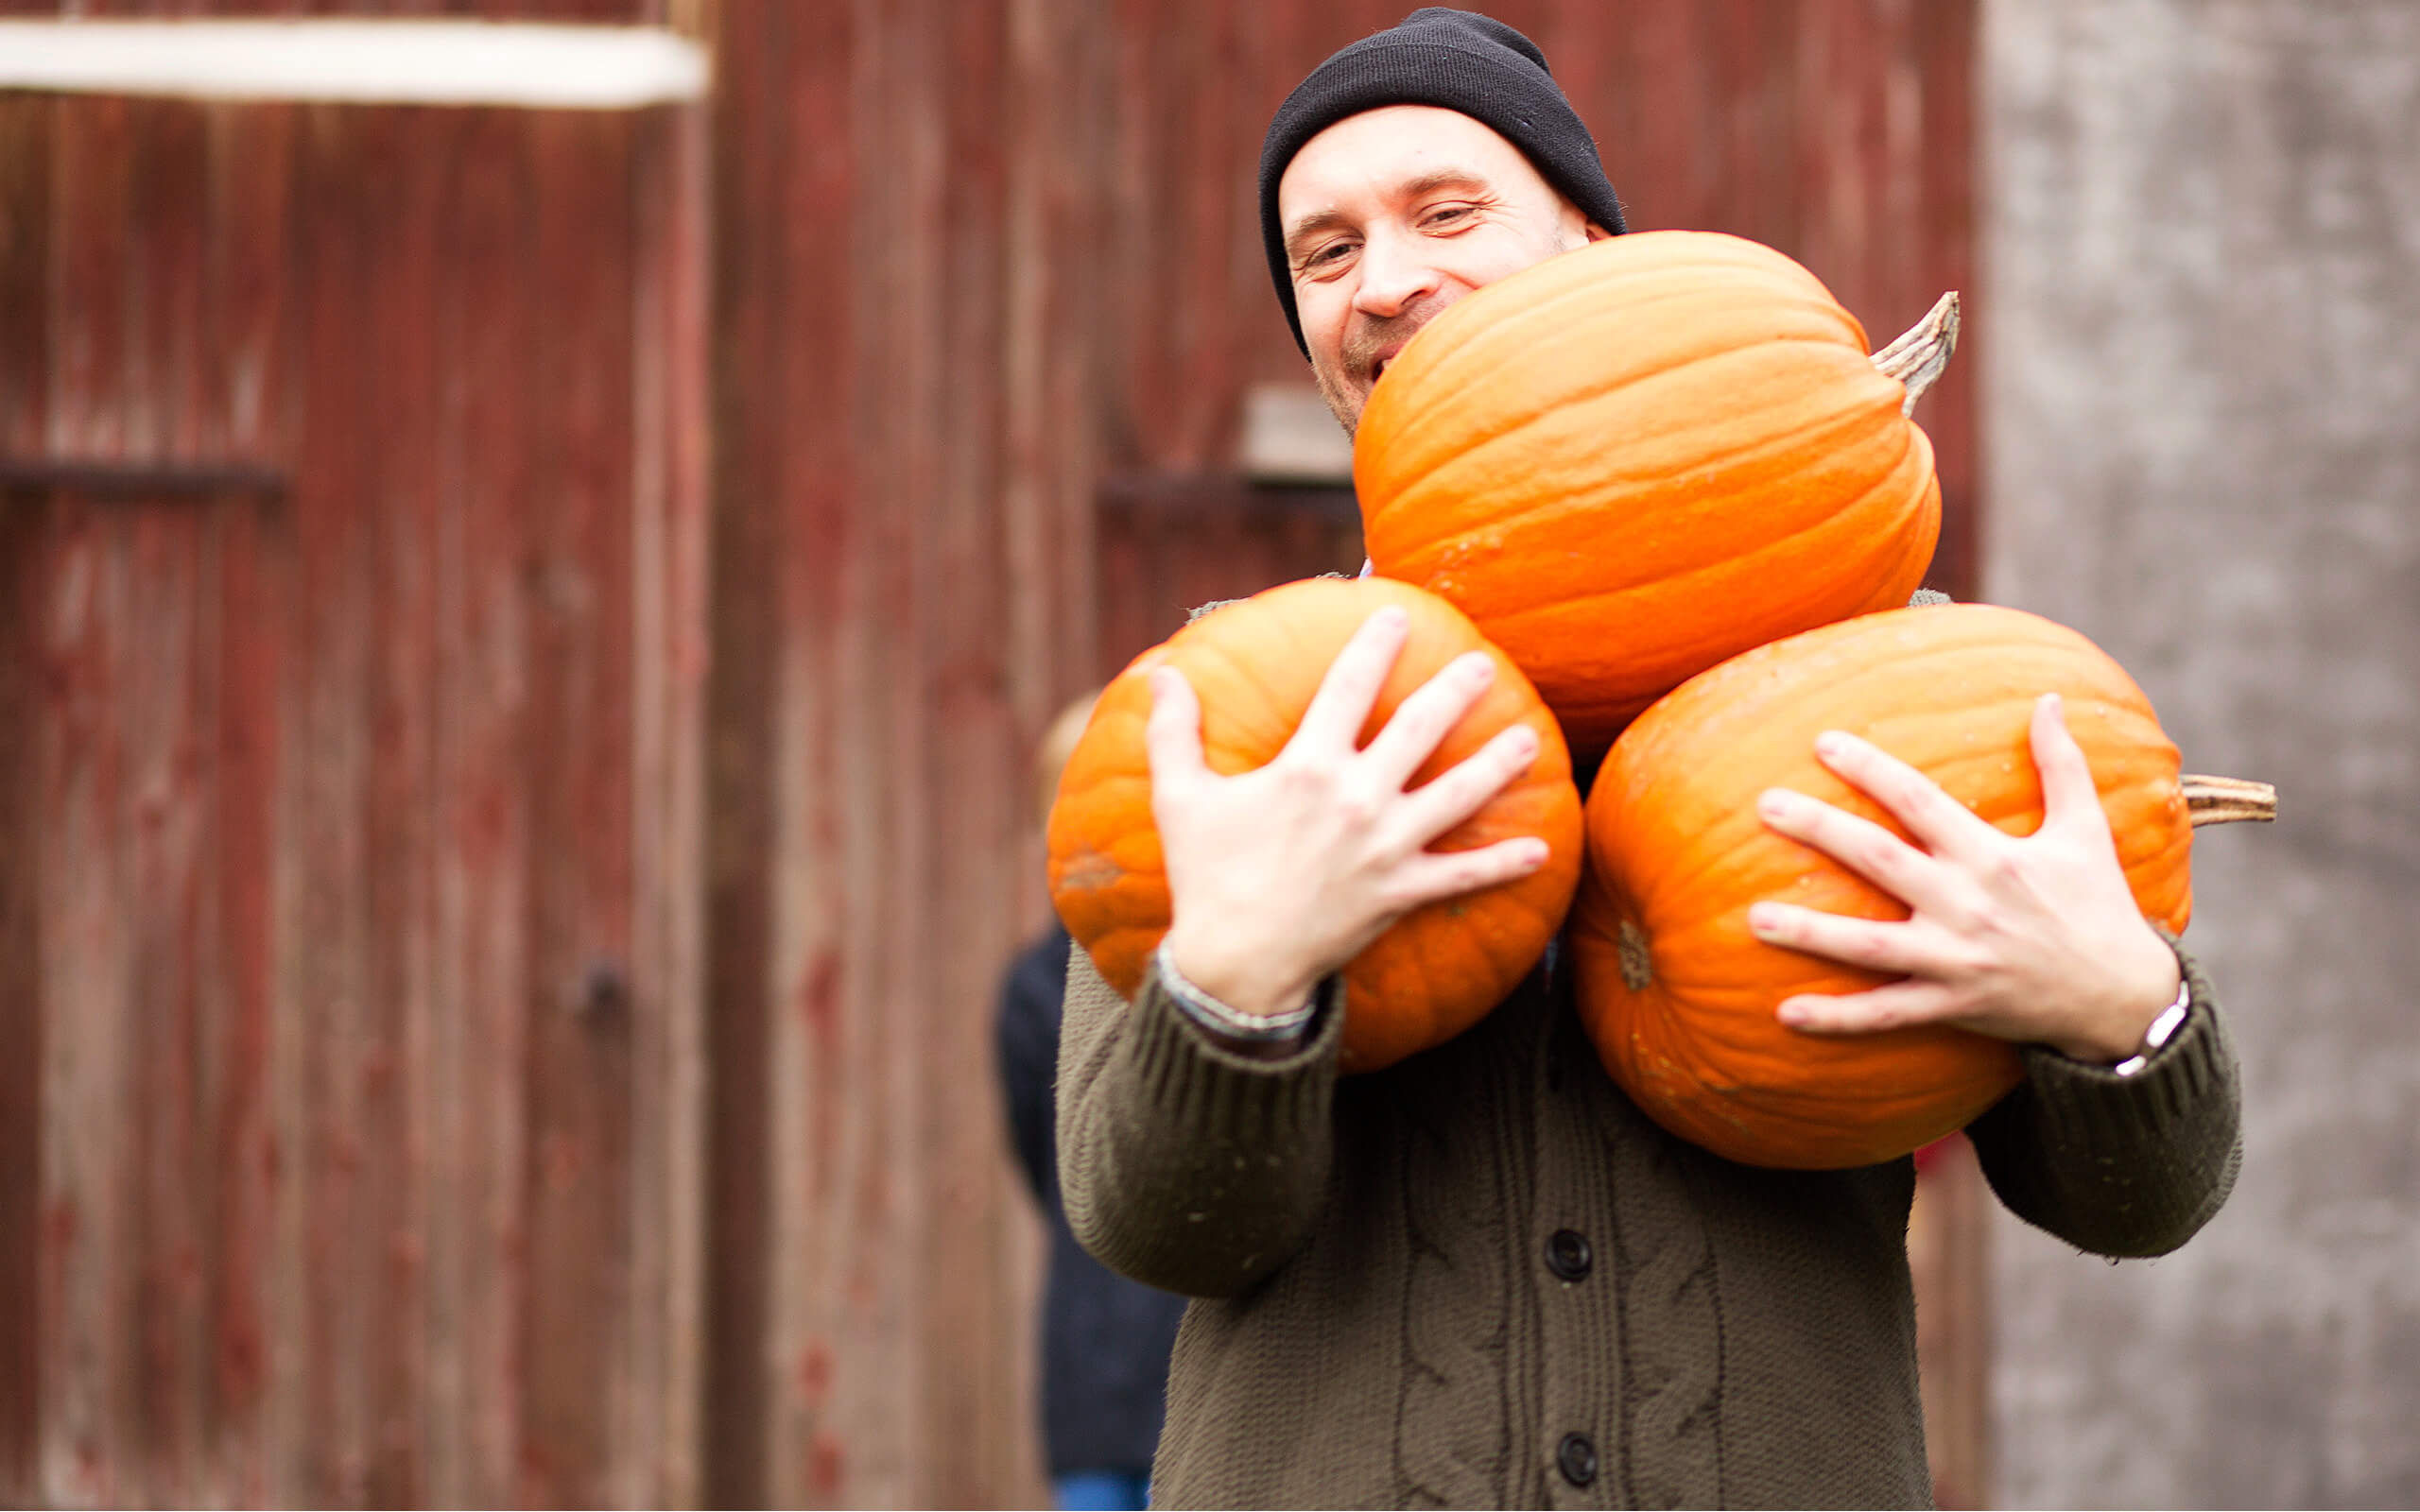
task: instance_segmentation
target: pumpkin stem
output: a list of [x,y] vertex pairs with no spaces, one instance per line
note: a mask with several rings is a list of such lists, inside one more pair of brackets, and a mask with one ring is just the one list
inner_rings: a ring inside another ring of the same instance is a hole
[[2248,780],[2188,774],[2180,778],[2192,827],[2229,822],[2274,822],[2278,799],[2273,784]]
[[1902,415],[1911,415],[1917,402],[1943,371],[1954,351],[1961,327],[1960,299],[1956,290],[1945,293],[1922,320],[1870,358],[1877,369],[1906,386]]

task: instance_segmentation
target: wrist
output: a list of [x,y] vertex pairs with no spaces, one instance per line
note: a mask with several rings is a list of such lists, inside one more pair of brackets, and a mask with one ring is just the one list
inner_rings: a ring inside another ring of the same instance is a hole
[[1215,1043],[1234,1054],[1259,1060],[1282,1059],[1293,1054],[1312,1032],[1320,1005],[1316,996],[1309,996],[1294,1009],[1269,1017],[1244,1015],[1189,982],[1170,959],[1164,942],[1155,954],[1161,984],[1181,1015],[1189,1020]]
[[1264,953],[1221,952],[1210,942],[1172,929],[1160,945],[1162,964],[1194,990],[1212,999],[1245,1019],[1276,1019],[1295,1012],[1311,1001],[1320,980],[1318,973],[1303,971]]
[[2071,1059],[2108,1067],[2141,1058],[2157,1046],[2149,1038],[2165,1018],[2173,1028],[2175,1005],[2189,992],[2174,953],[2162,941],[2155,968],[2149,968],[2116,998],[2108,1009],[2095,1016],[2085,1030],[2052,1047]]

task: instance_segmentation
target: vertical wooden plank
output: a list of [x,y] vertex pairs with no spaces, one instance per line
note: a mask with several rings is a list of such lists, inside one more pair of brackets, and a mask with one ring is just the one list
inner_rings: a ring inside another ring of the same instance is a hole
[[[40,1263],[45,1422],[42,1498],[89,1503],[142,1494],[119,1479],[120,1454],[130,1420],[138,1281],[130,1185],[139,1170],[140,1146],[123,1114],[131,1100],[127,936],[118,829],[123,758],[108,707],[121,656],[112,541],[89,506],[57,505],[43,632],[49,688],[39,729],[47,902],[40,952],[45,992],[41,1138],[43,1241]],[[92,456],[117,455],[123,434],[113,404],[124,365],[122,228],[130,165],[130,112],[127,101],[62,101],[52,148],[54,363],[47,444]]]
[[[10,839],[0,858],[0,1149],[9,1152],[0,1161],[0,1499],[29,1505],[40,1498],[43,1385],[39,1280],[41,1274],[44,991],[41,957],[43,880],[43,809],[35,732],[46,712],[43,635],[48,510],[42,496],[28,491],[0,494],[0,823]],[[18,455],[40,455],[47,440],[50,347],[52,101],[38,95],[0,96],[0,451]]]
[[1234,163],[1256,161],[1243,156],[1227,129],[1235,61],[1234,30],[1244,20],[1233,7],[1204,6],[1178,8],[1176,24],[1163,23],[1163,32],[1174,48],[1169,60],[1183,70],[1176,82],[1178,150],[1185,169],[1167,186],[1179,236],[1165,251],[1176,254],[1183,272],[1163,286],[1175,292],[1176,336],[1167,373],[1174,382],[1165,453],[1167,463],[1184,472],[1221,465],[1232,453],[1232,435],[1238,394],[1232,361],[1234,323],[1220,307],[1237,241],[1228,213],[1233,201]]
[[1191,170],[1171,132],[1181,72],[1168,65],[1172,28],[1156,19],[1155,9],[1137,0],[1119,0],[1119,29],[1126,45],[1118,65],[1119,116],[1133,125],[1120,157],[1123,236],[1114,266],[1129,271],[1115,284],[1124,291],[1122,328],[1131,335],[1115,347],[1115,389],[1123,410],[1112,421],[1117,461],[1164,455],[1169,392],[1181,369],[1158,289],[1162,280],[1179,281],[1184,275],[1184,249],[1160,242],[1173,225],[1174,207],[1167,203],[1168,189]]
[[[275,507],[246,499],[221,508],[216,591],[221,627],[214,752],[216,950],[221,1005],[213,1031],[220,1072],[211,1091],[209,1144],[220,1163],[216,1200],[209,1218],[210,1330],[206,1421],[215,1501],[269,1501],[273,1449],[264,1410],[269,1371],[266,1289],[275,1154],[267,1101],[272,1007],[273,801],[281,745],[277,696],[281,669],[282,518]],[[271,459],[285,454],[284,394],[282,296],[291,112],[280,107],[220,107],[209,112],[210,232],[206,332],[214,442],[230,457]]]
[[549,113],[525,117],[535,165],[532,257],[516,295],[545,313],[525,371],[550,439],[529,505],[543,530],[527,566],[533,707],[549,738],[532,745],[523,779],[534,793],[536,826],[530,912],[535,944],[527,1081],[531,1134],[526,1176],[530,1255],[546,1279],[530,1291],[523,1501],[596,1505],[623,1498],[625,1459],[612,1433],[619,1394],[629,1390],[630,1247],[631,819],[629,465],[630,251],[626,117]]
[[[778,220],[781,252],[816,283],[843,291],[855,317],[823,378],[785,352],[776,388],[794,403],[818,390],[832,395],[829,420],[803,437],[784,471],[793,489],[786,573],[778,590],[785,647],[778,669],[772,953],[776,1254],[800,1258],[775,1283],[771,1318],[778,1383],[769,1491],[777,1503],[909,1499],[903,1439],[921,1368],[912,1349],[883,1349],[913,1329],[896,1277],[913,1252],[902,1246],[897,1210],[914,1194],[897,1179],[900,1088],[883,1023],[897,969],[884,919],[898,903],[893,734],[912,617],[908,582],[886,576],[884,511],[917,507],[929,474],[894,443],[922,369],[911,329],[897,324],[897,288],[917,282],[919,239],[909,191],[931,168],[933,122],[901,108],[896,78],[925,20],[861,5],[794,36],[796,59],[828,58],[827,101],[792,107],[791,132],[838,102],[832,158],[814,154],[810,173],[790,176]],[[865,231],[840,246],[816,232],[804,192],[840,174]],[[832,487],[813,487],[798,472],[821,461],[843,469]],[[804,278],[789,308],[804,315]]]
[[427,408],[435,385],[427,335],[433,270],[431,175],[442,165],[423,152],[414,112],[354,112],[345,161],[352,183],[378,185],[377,195],[349,195],[339,279],[349,304],[316,313],[350,336],[348,359],[362,369],[354,399],[377,423],[357,432],[347,491],[322,500],[361,572],[360,634],[366,672],[358,711],[363,766],[353,822],[362,835],[360,994],[354,1039],[337,1068],[353,1150],[345,1199],[353,1220],[337,1243],[344,1273],[339,1306],[354,1354],[346,1363],[359,1407],[345,1476],[364,1502],[404,1505],[418,1500],[417,1377],[424,1306],[419,1252],[424,1211],[417,1146],[417,1039],[427,1019],[428,708],[431,581],[427,549]]
[[959,1369],[931,1372],[920,1409],[928,1469],[922,1495],[940,1503],[975,1504],[1002,1495],[1028,1429],[998,1409],[1011,1392],[1025,1320],[1012,1287],[1021,1198],[1011,1184],[990,1029],[996,967],[1018,943],[1020,889],[1015,868],[1027,825],[1021,747],[1003,627],[1014,592],[1049,592],[1046,582],[1018,583],[999,572],[1007,535],[1002,521],[1004,398],[998,381],[1005,335],[1007,146],[1010,18],[1005,6],[952,9],[946,67],[959,85],[946,99],[949,140],[944,220],[953,297],[944,326],[949,355],[926,421],[951,438],[948,473],[920,543],[931,596],[924,776],[932,798],[921,891],[961,949],[931,955],[916,995],[926,1022],[921,1057],[931,1267],[925,1286],[925,1348],[936,1360],[957,1354]]
[[1920,80],[1918,189],[1911,236],[1916,245],[1917,301],[1952,287],[1962,291],[1968,356],[1954,360],[1920,407],[1917,418],[1932,439],[1944,495],[1944,531],[1928,583],[1963,601],[1979,592],[1980,498],[1976,376],[1983,345],[1991,339],[1991,292],[1978,284],[1979,262],[1975,254],[1975,93],[1979,63],[1976,0],[1916,5],[1910,19],[1910,47]]
[[[1227,198],[1228,244],[1222,262],[1224,277],[1218,298],[1227,313],[1238,387],[1229,404],[1229,424],[1239,423],[1241,392],[1255,381],[1307,382],[1307,369],[1293,349],[1272,299],[1260,240],[1256,166],[1266,127],[1295,80],[1277,77],[1291,70],[1303,57],[1292,39],[1301,23],[1301,8],[1288,6],[1236,15],[1234,62],[1220,91],[1226,99],[1229,163],[1218,178]],[[1231,456],[1236,438],[1231,430],[1222,444]]]
[[39,1279],[43,1233],[41,1193],[43,1040],[41,960],[43,839],[33,731],[43,709],[40,628],[48,556],[44,546],[47,509],[23,497],[0,500],[0,821],[11,840],[0,868],[0,1139],[10,1155],[0,1166],[0,1495],[20,1505],[39,1500],[39,1457],[43,1422]]
[[[999,509],[1007,593],[1004,680],[1016,755],[1028,750],[1058,706],[1085,681],[1092,648],[1076,641],[1092,615],[1090,438],[1069,417],[1088,411],[1102,343],[1077,317],[1083,304],[1070,293],[1098,285],[1082,260],[1099,256],[1106,120],[1082,116],[1109,98],[1110,29],[1081,6],[1050,0],[1013,0],[1008,9],[1003,67],[1004,209],[1002,226],[1001,337],[994,378],[1001,394]],[[1045,1262],[1043,1228],[1021,1193],[1011,1193],[1003,1217],[1003,1254],[994,1272],[1009,1332],[992,1419],[1006,1432],[1005,1458],[989,1493],[1005,1503],[1039,1503],[1046,1493],[1040,1436],[1038,1303]],[[1006,884],[1011,928],[1023,931],[1043,918],[1040,854],[1028,844]],[[988,979],[975,997],[989,1011],[994,988]]]
[[1870,129],[1878,113],[1863,48],[1858,45],[1853,4],[1839,0],[1801,0],[1796,158],[1801,167],[1802,240],[1792,253],[1828,285],[1838,300],[1862,321],[1874,318],[1874,283],[1867,266],[1871,223],[1869,194],[1875,179]]
[[490,706],[475,693],[476,656],[463,631],[476,593],[463,538],[477,514],[469,436],[481,369],[471,326],[487,332],[501,321],[473,316],[465,291],[493,269],[494,232],[478,213],[477,184],[512,163],[483,132],[487,112],[473,110],[448,120],[443,135],[448,160],[434,211],[447,229],[425,313],[441,376],[428,417],[429,679],[431,808],[427,885],[427,981],[435,1011],[424,1030],[413,1098],[424,1145],[419,1187],[424,1406],[422,1485],[431,1504],[464,1505],[506,1477],[476,1473],[478,1449],[495,1430],[493,1403],[506,1387],[480,1368],[507,1354],[473,1310],[494,1283],[490,1253],[481,1248],[481,1171],[489,1162],[475,1133],[494,1075],[469,1049],[494,1007],[475,970],[476,925],[469,916],[469,880],[495,859],[493,830],[473,820],[475,802],[493,796],[475,783],[466,753]]
[[263,1290],[270,1200],[264,1092],[271,1025],[270,893],[274,843],[269,809],[281,746],[275,716],[279,656],[274,623],[282,584],[274,524],[265,526],[258,510],[240,503],[215,510],[209,521],[215,662],[204,673],[215,694],[215,727],[207,730],[212,761],[213,834],[204,880],[212,902],[211,976],[216,997],[208,1055],[216,1069],[206,1093],[204,1146],[219,1163],[201,1242],[207,1246],[202,1406],[207,1501],[243,1503],[266,1500],[273,1451],[262,1410],[268,1368]]
[[352,1306],[364,1314],[362,1486],[374,1504],[415,1505],[425,1500],[426,1237],[432,1194],[428,1185],[426,1119],[432,1020],[441,1009],[434,988],[435,738],[442,712],[433,705],[437,593],[438,466],[430,444],[444,368],[435,338],[444,180],[454,169],[452,113],[394,109],[361,112],[350,166],[356,180],[381,189],[358,204],[357,264],[346,271],[355,302],[348,314],[324,313],[354,327],[368,381],[360,394],[378,424],[363,437],[354,487],[337,507],[368,553],[371,591],[368,770],[361,824],[366,836],[367,1034],[349,1074],[362,1140],[361,1221],[354,1236]]
[[[46,681],[34,782],[43,803],[37,852],[44,858],[46,902],[37,951],[44,987],[42,1080],[42,1243],[37,1268],[43,1401],[41,1500],[93,1503],[135,1493],[119,1479],[121,1386],[133,1366],[130,1327],[136,1314],[128,1207],[110,1176],[134,1171],[135,1146],[125,1119],[124,984],[114,966],[124,960],[113,840],[119,763],[102,705],[114,658],[108,635],[120,606],[110,596],[109,544],[89,507],[62,501],[52,508],[49,548],[35,559],[47,573],[37,605],[42,639],[37,655]],[[73,1014],[53,1011],[60,1002],[76,1004]]]
[[709,121],[702,106],[659,112],[637,127],[632,184],[635,234],[632,354],[633,739],[635,777],[633,994],[641,1012],[633,1104],[633,1370],[636,1387],[618,1435],[631,1447],[634,1503],[696,1504],[706,1490],[700,1453],[706,1341],[704,954],[706,852],[704,823],[709,523]]
[[203,974],[197,957],[199,858],[206,799],[195,789],[199,773],[199,729],[211,719],[210,689],[199,676],[213,647],[205,631],[204,512],[190,507],[117,506],[103,516],[111,536],[109,600],[124,614],[124,662],[116,672],[109,711],[126,768],[118,823],[125,881],[118,904],[130,940],[126,1005],[131,1035],[126,1119],[139,1149],[130,1186],[136,1337],[133,1357],[123,1362],[132,1412],[112,1452],[129,1482],[143,1486],[146,1501],[199,1500],[198,1419],[203,1282],[192,1190],[211,1152],[199,1151],[195,1081],[205,1009]]
[[[215,1069],[208,1038],[219,1005],[204,942],[211,932],[200,869],[214,806],[203,755],[215,700],[211,505],[181,502],[158,507],[130,503],[112,510],[111,524],[122,533],[131,660],[115,703],[129,754],[129,889],[124,901],[134,931],[130,1010],[138,1026],[133,1047],[136,1104],[125,1112],[142,1143],[135,1193],[140,1346],[132,1438],[120,1448],[160,1500],[199,1500],[204,1493],[200,1439],[207,1330],[203,1211],[216,1195],[217,1157],[199,1118]],[[129,421],[124,443],[130,461],[195,455],[203,439],[203,392],[198,358],[204,188],[202,120],[191,104],[142,100],[131,116],[125,301],[129,343],[123,389],[111,397]]]
[[270,1370],[264,1301],[274,1159],[264,1115],[271,1005],[269,880],[274,862],[269,805],[280,741],[275,719],[276,638],[270,627],[282,576],[257,513],[240,506],[214,510],[206,519],[207,662],[200,670],[214,696],[205,731],[211,765],[211,841],[201,877],[208,900],[211,1004],[201,1055],[212,1070],[197,1117],[205,1132],[197,1143],[219,1163],[201,1219],[201,1335],[197,1365],[201,1463],[196,1486],[209,1503],[265,1500],[276,1450],[262,1409]]
[[[1098,258],[1107,222],[1100,196],[1113,124],[1107,113],[1114,50],[1110,30],[1092,0],[1016,0],[1010,9],[1004,132],[1007,141],[1002,346],[995,380],[1002,394],[1000,508],[1009,581],[1030,588],[1008,594],[1008,662],[1021,747],[1036,738],[1063,701],[1080,690],[1092,658],[1092,484],[1100,465],[1093,438],[1076,418],[1095,413],[1103,342],[1097,325],[1083,319],[1102,281],[1085,259]],[[1028,917],[1039,895],[1028,892]]]
[[[924,1501],[917,1408],[940,1362],[895,1341],[921,1337],[926,1297],[916,1263],[935,1239],[922,1158],[925,1089],[919,1066],[925,962],[922,888],[933,795],[901,777],[922,766],[933,594],[918,543],[942,481],[934,399],[952,353],[933,292],[945,275],[945,5],[917,0],[880,9],[860,5],[859,34],[874,43],[858,53],[856,140],[868,166],[879,160],[888,171],[863,178],[870,215],[856,247],[856,289],[882,334],[854,350],[862,461],[841,600],[854,610],[835,628],[833,676],[802,708],[838,732],[837,782],[808,802],[838,811],[821,822],[840,842],[825,851],[817,890],[840,904],[851,968],[844,977],[840,1061],[824,1069],[819,1094],[838,1099],[838,1182],[818,1222],[856,1236],[816,1304],[838,1345],[829,1418],[850,1449],[844,1477],[819,1500]],[[817,1497],[821,1467],[809,1460],[809,1494]]]
[[1712,90],[1700,9],[1686,0],[1655,0],[1645,8],[1629,38],[1630,58],[1618,94],[1627,104],[1620,113],[1622,139],[1633,146],[1624,154],[1625,173],[1636,172],[1637,186],[1616,185],[1641,212],[1630,224],[1636,229],[1670,227],[1711,228],[1720,225],[1720,187],[1710,167],[1713,146],[1702,126],[1702,113]]
[[295,437],[293,509],[298,664],[286,717],[302,753],[280,819],[280,832],[312,838],[282,853],[279,995],[292,1043],[281,1046],[281,1145],[289,1153],[293,1184],[280,1255],[295,1293],[284,1345],[297,1378],[292,1418],[281,1425],[304,1501],[351,1503],[368,1500],[373,1407],[364,1364],[372,1357],[372,1302],[354,1280],[375,1271],[378,1194],[370,1191],[372,1128],[359,1098],[376,1031],[371,917],[372,703],[376,679],[374,535],[363,528],[366,454],[375,455],[377,413],[361,305],[374,236],[366,206],[386,191],[361,175],[363,113],[314,106],[304,111],[297,148],[292,286],[298,303],[294,374],[304,406]]
[[1802,235],[1790,138],[1796,112],[1796,27],[1777,24],[1780,9],[1768,0],[1721,0],[1704,33],[1714,82],[1710,113],[1721,124],[1717,176],[1724,202],[1719,214],[1719,224],[1742,235],[1784,249],[1796,245]]
[[[779,598],[790,516],[778,442],[790,408],[776,353],[785,339],[834,355],[846,350],[848,301],[808,300],[793,313],[785,299],[790,270],[773,220],[793,172],[806,199],[839,205],[849,201],[845,71],[849,53],[846,8],[817,8],[808,48],[799,48],[791,32],[810,12],[745,1],[717,8],[717,96],[714,112],[713,338],[716,355],[709,809],[708,1057],[713,1092],[708,1141],[710,1237],[704,1499],[720,1506],[761,1506],[771,1498],[768,1445],[792,1410],[771,1363],[791,1342],[788,1271],[772,1257],[801,1253],[789,1243],[799,1193],[772,1178],[796,1169],[770,1105],[772,1082],[793,1065],[777,1024],[790,1013],[773,988],[773,886],[779,667],[789,654]],[[833,416],[848,397],[842,382],[795,411],[796,445],[813,462],[846,476],[846,444],[832,445]],[[826,112],[802,135],[784,130],[785,105]]]
[[251,263],[242,286],[253,334],[235,357],[230,425],[287,463],[290,491],[274,515],[280,660],[269,691],[270,718],[283,758],[267,805],[272,843],[268,874],[267,1047],[258,1121],[264,1144],[260,1198],[266,1207],[259,1263],[266,1382],[262,1411],[267,1499],[290,1503],[326,1500],[320,1425],[326,1379],[312,1350],[315,1299],[308,1287],[318,1138],[310,1125],[313,1064],[330,1000],[318,994],[325,941],[312,932],[324,900],[320,868],[337,838],[319,799],[326,755],[318,743],[320,631],[323,621],[311,591],[327,572],[312,496],[312,410],[324,400],[311,381],[315,314],[320,293],[307,236],[320,222],[316,197],[327,122],[316,108],[285,106],[259,113],[264,132],[251,192],[283,214],[252,222]]
[[437,704],[446,712],[440,742],[444,831],[437,885],[438,955],[453,1011],[439,1021],[432,1040],[431,1414],[443,1427],[431,1442],[430,1498],[441,1504],[508,1504],[520,1500],[530,1249],[523,1195],[531,1136],[524,1093],[532,949],[527,907],[535,830],[525,752],[541,735],[533,714],[523,572],[538,530],[529,518],[539,487],[530,459],[539,443],[526,355],[544,314],[510,294],[526,285],[532,191],[527,135],[514,112],[482,109],[462,118],[438,323],[450,361],[437,447],[442,462]]
[[1886,342],[1919,318],[1932,301],[1923,291],[1923,260],[1930,249],[1925,221],[1926,142],[1923,131],[1927,84],[1915,32],[1917,0],[1882,0],[1866,13],[1867,46],[1877,61],[1879,76],[1876,90],[1880,138],[1876,165],[1882,180],[1876,196],[1879,237],[1873,254],[1877,277],[1885,290],[1870,318],[1878,323],[1877,342]]

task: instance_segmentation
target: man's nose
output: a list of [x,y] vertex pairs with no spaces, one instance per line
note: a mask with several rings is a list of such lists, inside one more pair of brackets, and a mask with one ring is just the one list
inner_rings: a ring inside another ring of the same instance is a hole
[[1421,299],[1437,291],[1442,277],[1421,240],[1395,235],[1374,235],[1365,243],[1355,302],[1357,312],[1377,318],[1392,318]]

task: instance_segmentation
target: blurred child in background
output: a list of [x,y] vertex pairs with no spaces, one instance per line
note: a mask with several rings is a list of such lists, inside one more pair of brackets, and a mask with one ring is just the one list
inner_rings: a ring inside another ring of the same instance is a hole
[[[1146,1507],[1150,1466],[1162,1422],[1167,1362],[1185,1299],[1121,1278],[1099,1264],[1076,1243],[1063,1211],[1056,1172],[1054,1088],[1070,937],[1054,918],[1046,931],[1021,952],[1004,974],[997,1009],[996,1044],[1015,1156],[1050,1228],[1047,1277],[1043,1294],[1041,1394],[1047,1465],[1061,1509]],[[1035,758],[1038,813],[1046,820],[1062,769],[1088,718],[1096,695],[1087,694],[1063,710],[1046,732]]]

